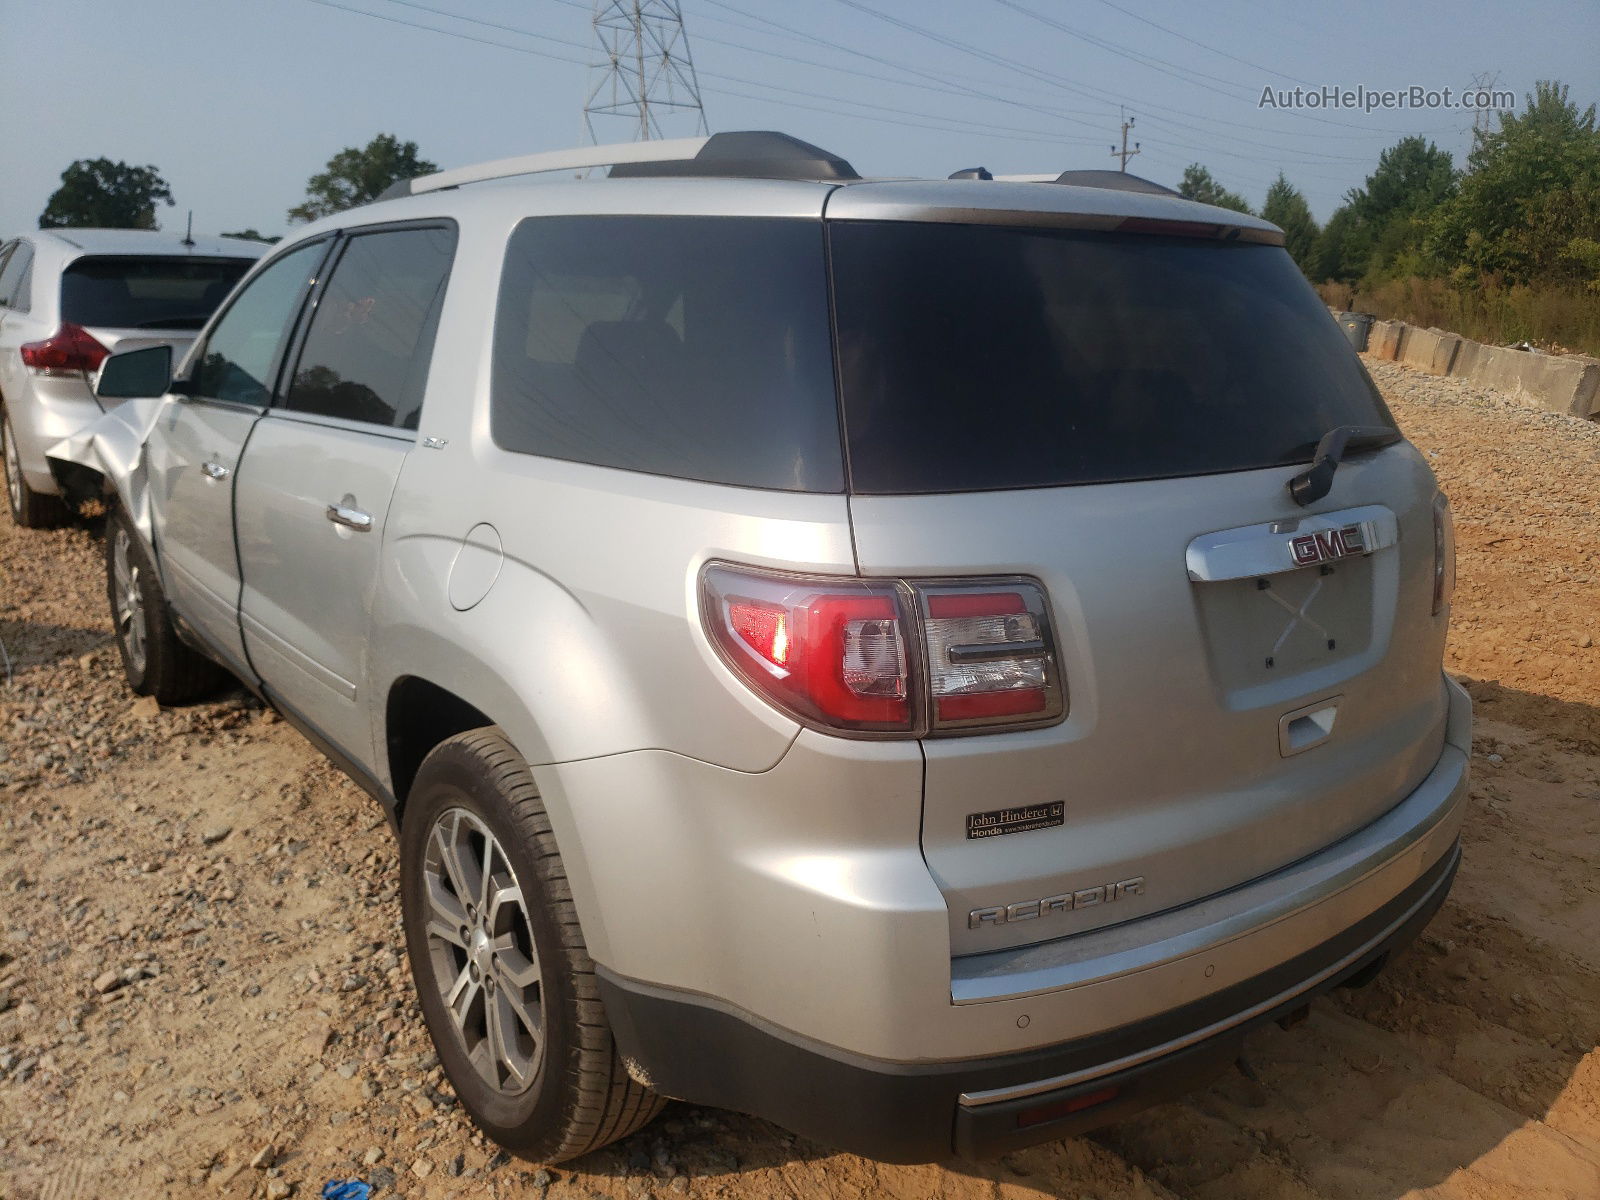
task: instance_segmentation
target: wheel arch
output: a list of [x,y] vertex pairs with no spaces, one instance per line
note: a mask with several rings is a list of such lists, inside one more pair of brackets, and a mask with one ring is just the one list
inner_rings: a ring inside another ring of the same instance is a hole
[[429,753],[448,738],[473,729],[497,724],[489,714],[454,692],[422,676],[409,674],[397,677],[389,687],[384,710],[384,750],[397,821],[401,815],[418,770]]

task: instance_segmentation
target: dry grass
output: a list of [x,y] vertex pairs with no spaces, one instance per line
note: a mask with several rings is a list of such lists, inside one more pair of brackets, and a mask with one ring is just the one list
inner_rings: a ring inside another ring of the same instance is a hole
[[1396,319],[1423,327],[1440,327],[1484,343],[1503,344],[1527,341],[1546,349],[1600,355],[1600,294],[1577,287],[1506,285],[1489,278],[1464,286],[1445,279],[1411,276],[1384,281],[1364,282],[1353,287],[1333,282],[1317,285],[1325,302],[1343,310],[1369,312],[1383,319]]

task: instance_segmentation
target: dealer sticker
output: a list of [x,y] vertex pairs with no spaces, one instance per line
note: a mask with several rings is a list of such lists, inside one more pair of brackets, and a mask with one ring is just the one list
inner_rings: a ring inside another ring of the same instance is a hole
[[1057,802],[967,814],[967,839],[978,839],[1061,826],[1064,824],[1064,802]]

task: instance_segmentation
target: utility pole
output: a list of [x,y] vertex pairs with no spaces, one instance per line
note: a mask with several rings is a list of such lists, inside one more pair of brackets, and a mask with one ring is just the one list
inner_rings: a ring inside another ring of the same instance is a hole
[[589,142],[599,144],[594,117],[625,117],[632,125],[632,140],[648,140],[663,137],[662,117],[693,114],[697,133],[709,133],[679,0],[595,0],[592,28],[605,61],[595,64],[596,78],[583,109],[584,129]]
[[1119,168],[1122,172],[1126,172],[1128,159],[1140,153],[1140,143],[1136,141],[1132,149],[1128,149],[1128,136],[1135,123],[1135,118],[1127,117],[1124,109],[1118,109],[1122,115],[1121,128],[1121,143],[1120,150],[1115,144],[1111,148],[1111,156],[1119,158]]

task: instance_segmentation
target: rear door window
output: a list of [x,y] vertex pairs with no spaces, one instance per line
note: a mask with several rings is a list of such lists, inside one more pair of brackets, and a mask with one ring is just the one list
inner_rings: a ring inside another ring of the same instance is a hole
[[283,406],[292,411],[412,430],[416,430],[434,339],[455,246],[455,233],[452,227],[432,226],[373,231],[349,238],[318,300]]
[[497,444],[510,450],[667,476],[760,488],[815,492],[842,492],[843,474],[830,344],[822,229],[817,221],[757,217],[530,217],[510,237],[496,318],[492,391],[492,433]]
[[1307,461],[1321,435],[1338,424],[1394,424],[1353,351],[1282,248],[1158,236],[986,226],[839,221],[830,226],[838,347],[852,490],[866,494],[915,494],[1123,481],[1260,468]]
[[82,326],[127,329],[199,330],[253,263],[254,259],[129,256],[87,256],[75,260],[64,270],[61,281],[62,319]]

